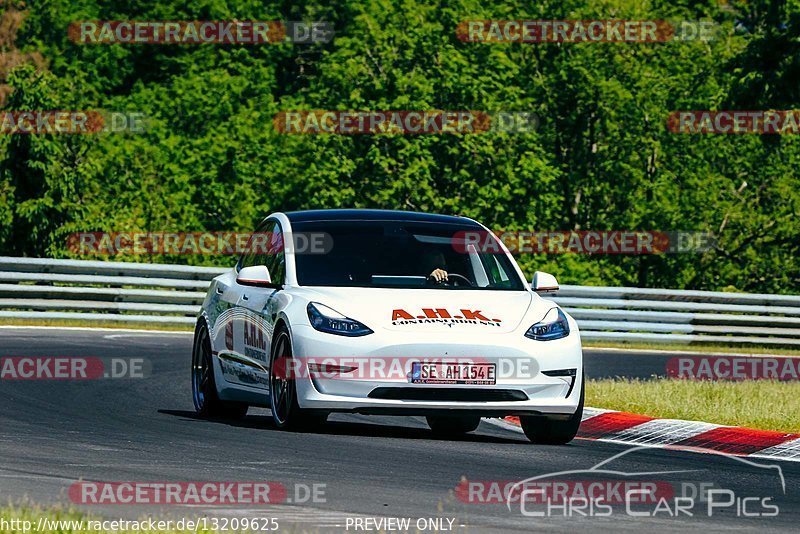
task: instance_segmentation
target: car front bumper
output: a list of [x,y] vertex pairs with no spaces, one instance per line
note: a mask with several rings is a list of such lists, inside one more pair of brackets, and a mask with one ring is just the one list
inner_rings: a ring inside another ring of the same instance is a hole
[[[449,413],[475,414],[487,417],[500,417],[510,415],[545,415],[555,418],[563,418],[574,414],[579,404],[583,375],[582,352],[577,327],[564,339],[543,342],[533,341],[518,333],[476,336],[462,335],[448,337],[440,334],[412,335],[395,332],[382,332],[358,338],[349,338],[318,332],[309,326],[295,325],[292,329],[293,352],[301,371],[296,378],[298,402],[302,408],[331,412],[349,412],[370,414],[425,415]],[[450,384],[413,384],[407,371],[412,362],[430,360],[443,361],[470,361],[496,364],[496,383],[492,385]],[[352,372],[332,373],[308,372],[308,361],[345,365],[358,368]],[[548,376],[570,370],[575,370],[575,376]]]

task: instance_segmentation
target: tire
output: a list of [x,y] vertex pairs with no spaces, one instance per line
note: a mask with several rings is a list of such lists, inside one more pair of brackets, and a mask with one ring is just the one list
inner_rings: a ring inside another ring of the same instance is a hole
[[[288,328],[282,323],[275,331],[271,351],[269,377],[269,393],[270,407],[274,424],[278,428],[284,430],[309,430],[323,425],[326,421],[329,414],[303,409],[299,406],[295,381],[292,376],[278,376],[278,374],[289,375],[285,370],[294,368],[289,362],[293,358],[291,339]],[[278,365],[274,363],[281,358],[285,358],[285,362]],[[276,373],[276,370],[283,370],[283,373]]]
[[480,421],[480,416],[427,416],[426,420],[433,433],[440,436],[455,436],[471,432],[478,428]]
[[552,420],[545,417],[537,416],[520,416],[520,420],[521,426],[525,434],[532,443],[543,444],[551,444],[562,445],[570,442],[577,434],[582,418],[584,404],[585,382],[582,377],[580,397],[579,403],[575,413],[567,420]]
[[219,399],[215,380],[210,339],[205,323],[201,322],[196,327],[193,346],[192,361],[192,390],[195,409],[200,416],[215,418],[241,419],[245,417],[249,406],[244,403],[225,401]]

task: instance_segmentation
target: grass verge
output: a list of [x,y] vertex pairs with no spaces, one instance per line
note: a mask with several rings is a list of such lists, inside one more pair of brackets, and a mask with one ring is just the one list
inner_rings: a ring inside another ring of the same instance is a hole
[[582,344],[585,349],[598,348],[615,348],[641,350],[681,351],[713,354],[718,353],[759,354],[796,356],[800,357],[800,348],[779,347],[760,345],[753,346],[710,344],[689,344],[665,343],[661,344],[651,343],[641,343],[590,341],[583,341]]
[[722,382],[660,379],[650,380],[626,379],[606,379],[602,380],[588,380],[586,388],[586,405],[594,407],[636,413],[661,418],[696,420],[719,424],[786,432],[800,432],[800,382],[784,382],[764,380],[754,380],[738,382]]

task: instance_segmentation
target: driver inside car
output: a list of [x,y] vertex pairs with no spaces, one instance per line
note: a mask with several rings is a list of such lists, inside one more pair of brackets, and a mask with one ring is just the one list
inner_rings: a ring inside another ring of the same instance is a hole
[[438,284],[449,281],[448,278],[448,273],[446,269],[446,262],[443,253],[439,251],[432,250],[427,252],[423,256],[423,263],[426,273],[429,281]]

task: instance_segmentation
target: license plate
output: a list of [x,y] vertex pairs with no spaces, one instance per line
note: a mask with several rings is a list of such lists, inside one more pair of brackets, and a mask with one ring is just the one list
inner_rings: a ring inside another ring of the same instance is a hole
[[494,385],[496,381],[496,364],[451,363],[443,362],[434,363],[416,362],[412,364],[411,383],[422,384],[461,384],[484,385]]

